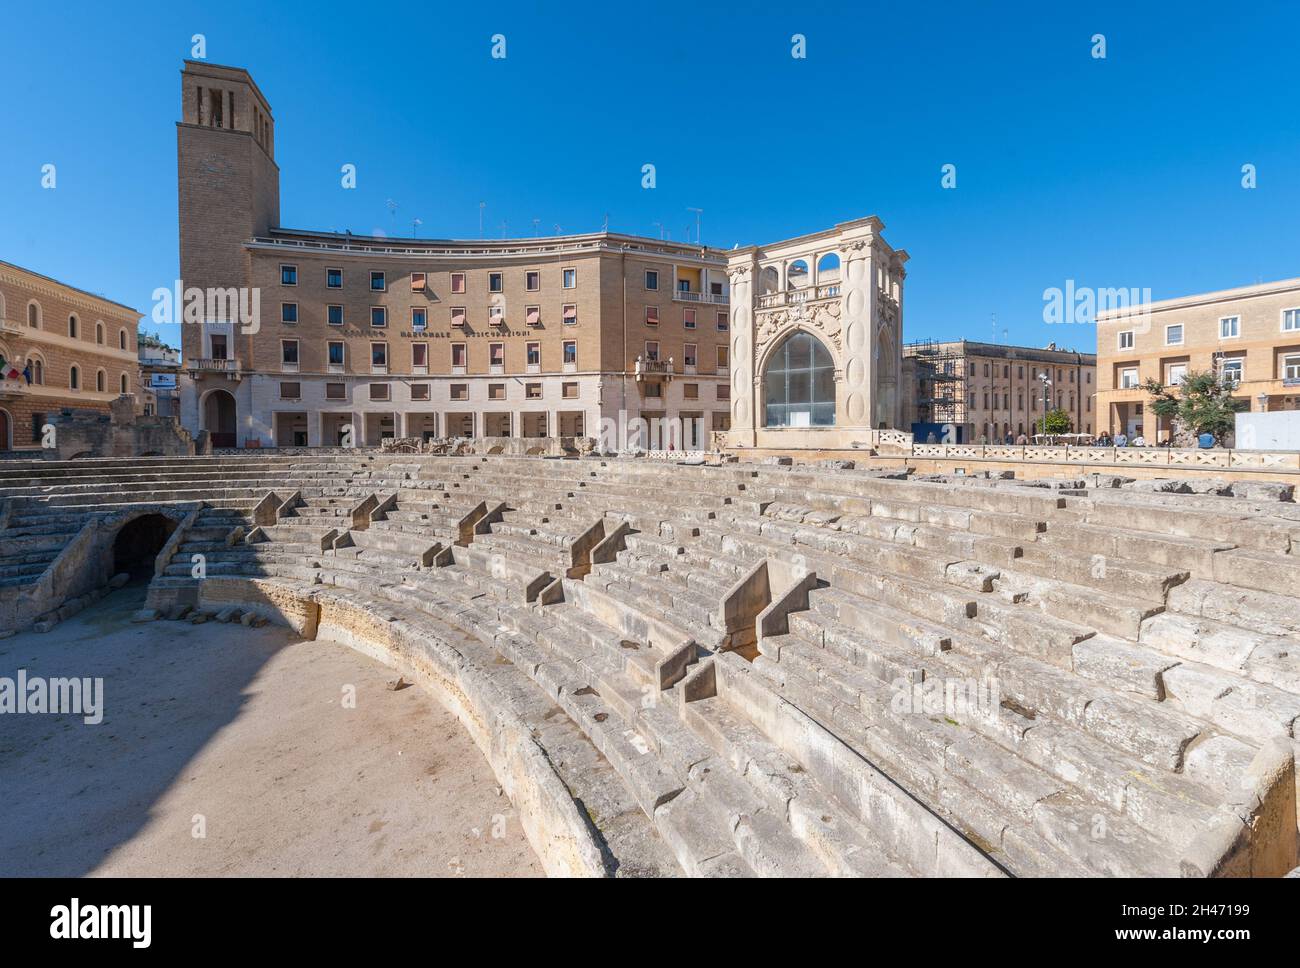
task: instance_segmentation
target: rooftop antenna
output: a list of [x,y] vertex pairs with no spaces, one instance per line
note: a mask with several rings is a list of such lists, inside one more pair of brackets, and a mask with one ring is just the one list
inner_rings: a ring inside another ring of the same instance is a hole
[[506,233],[508,224],[508,220],[502,220],[500,224],[501,230],[501,238],[504,239],[506,238]]
[[605,213],[602,228],[602,232],[607,233],[609,225],[609,213]]
[[[687,207],[687,211],[694,212],[696,217],[696,240],[697,244],[701,244],[700,225],[702,212],[702,208]],[[688,233],[688,242],[689,240],[689,231]]]
[[479,208],[480,238],[484,238],[484,231],[483,226],[484,212],[486,205],[485,201],[480,201]]
[[412,220],[413,232],[413,237],[418,237],[418,229],[421,224],[422,226],[422,219],[417,217]]
[[540,219],[534,218],[532,222],[534,229],[534,235],[538,237],[540,236]]
[[390,215],[395,219],[396,212],[398,208],[398,203],[391,198],[386,200],[386,205],[390,211]]
[[664,239],[664,228],[662,222],[658,221],[654,221],[652,224],[659,228],[661,241]]
[[561,226],[558,223],[554,225],[555,232],[557,236],[562,234]]

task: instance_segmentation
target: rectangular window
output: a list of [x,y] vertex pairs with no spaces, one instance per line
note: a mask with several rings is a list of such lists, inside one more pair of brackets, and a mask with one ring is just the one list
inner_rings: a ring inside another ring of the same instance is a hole
[[659,312],[658,307],[650,306],[645,307],[645,323],[649,326],[657,326],[659,322]]
[[343,310],[343,305],[327,305],[327,322],[329,325],[342,326],[344,321]]
[[540,314],[540,306],[536,305],[528,305],[526,308],[526,322],[528,326],[536,327],[541,325]]
[[725,345],[720,345],[716,347],[716,365],[719,370],[727,369],[729,364],[728,347]]
[[427,367],[428,363],[428,343],[412,343],[412,367]]
[[387,314],[386,307],[372,307],[370,312],[371,326],[378,328],[386,327],[387,319]]
[[658,398],[662,397],[662,386],[658,383],[645,384],[645,396],[648,398]]
[[297,365],[299,361],[299,344],[298,340],[281,340],[282,352],[282,364],[289,365]]
[[489,292],[494,293],[501,293],[503,290],[503,273],[499,272],[489,272]]
[[684,399],[698,399],[699,395],[699,388],[698,384],[692,383],[683,384],[683,393]]
[[489,400],[494,400],[498,401],[506,399],[506,388],[505,384],[489,384],[488,389],[488,396]]
[[489,325],[505,325],[505,307],[502,305],[493,305],[489,307]]
[[716,399],[720,401],[730,400],[730,388],[729,384],[723,383],[719,383],[715,385],[716,393]]
[[644,288],[649,291],[657,291],[659,287],[659,276],[657,270],[647,269],[644,274]]
[[282,323],[296,323],[298,320],[298,304],[287,302],[282,304]]
[[412,401],[428,401],[430,398],[430,385],[426,383],[416,383],[411,385],[410,390],[410,397]]
[[566,399],[576,399],[579,395],[578,382],[564,382],[562,385],[562,397]]
[[1300,379],[1300,355],[1290,355],[1282,358],[1283,379],[1287,380]]
[[1166,327],[1166,345],[1182,345],[1183,341],[1183,324],[1171,324]]
[[1167,383],[1171,386],[1176,386],[1182,383],[1187,371],[1187,364],[1182,363],[1169,365],[1167,375]]
[[716,321],[716,327],[718,332],[729,332],[729,313],[725,311],[718,311]]
[[325,390],[326,399],[335,400],[341,400],[346,398],[346,389],[344,383],[327,383]]
[[685,329],[692,330],[696,329],[696,309],[683,309],[683,325]]
[[526,363],[531,366],[541,365],[540,342],[528,342],[526,345]]
[[371,342],[372,360],[372,366],[383,367],[387,367],[387,360],[388,344],[385,342]]
[[413,307],[411,310],[411,326],[414,331],[425,331],[427,324],[427,310],[422,307]]
[[450,277],[451,291],[454,294],[460,294],[466,292],[466,275],[462,272],[453,272]]
[[567,340],[563,342],[563,364],[576,365],[577,359],[577,344],[575,340]]
[[450,384],[450,399],[454,401],[464,401],[468,400],[468,384]]
[[567,304],[562,307],[563,324],[567,326],[576,325],[578,320],[576,305],[572,304]]
[[412,272],[411,277],[411,290],[414,292],[422,292],[426,290],[427,278],[426,273],[422,272]]
[[530,270],[526,272],[526,291],[535,292],[540,290],[540,272],[536,270]]
[[572,289],[576,288],[576,268],[564,268],[562,271],[562,288],[567,289]]
[[1284,310],[1282,316],[1282,330],[1285,332],[1295,332],[1300,331],[1300,308]]
[[1224,360],[1222,367],[1221,382],[1235,386],[1243,380],[1244,374],[1244,358],[1238,357]]
[[386,291],[386,286],[385,273],[382,271],[370,271],[370,291]]
[[1120,387],[1124,389],[1136,388],[1138,385],[1138,368],[1134,367],[1129,367],[1121,370],[1120,377]]
[[327,357],[328,363],[332,366],[343,366],[345,361],[345,345],[343,341],[329,341],[327,345]]
[[296,382],[281,382],[279,385],[280,395],[280,399],[285,400],[296,400],[300,399],[300,383]]
[[280,264],[281,284],[285,286],[297,286],[297,266],[288,264]]
[[490,346],[490,365],[499,367],[504,365],[504,343],[492,343]]
[[644,345],[644,355],[647,360],[653,362],[658,361],[659,357],[659,343],[656,341],[646,341]]
[[369,399],[372,401],[386,401],[390,399],[390,387],[388,383],[369,383]]
[[1240,317],[1236,316],[1220,318],[1220,338],[1225,339],[1236,338],[1240,336]]
[[451,315],[451,325],[454,327],[464,327],[466,324],[466,307],[451,307],[450,311]]
[[451,366],[464,368],[467,364],[467,349],[465,343],[451,343]]
[[685,366],[690,367],[696,366],[697,354],[697,344],[691,343],[685,343],[683,350],[683,362]]
[[542,395],[542,385],[539,383],[526,383],[526,399],[541,399]]
[[343,270],[340,268],[326,268],[326,282],[327,288],[336,289],[341,289],[343,286]]

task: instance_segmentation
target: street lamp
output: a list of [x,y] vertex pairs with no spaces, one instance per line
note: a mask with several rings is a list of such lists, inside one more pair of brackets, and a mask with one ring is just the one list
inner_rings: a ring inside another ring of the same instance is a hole
[[1262,392],[1258,395],[1257,399],[1260,405],[1260,412],[1267,412],[1268,395],[1266,392]]
[[1052,382],[1048,377],[1046,372],[1041,372],[1039,377],[1043,387],[1043,407],[1042,430],[1042,435],[1046,438],[1046,419],[1050,398],[1050,389]]

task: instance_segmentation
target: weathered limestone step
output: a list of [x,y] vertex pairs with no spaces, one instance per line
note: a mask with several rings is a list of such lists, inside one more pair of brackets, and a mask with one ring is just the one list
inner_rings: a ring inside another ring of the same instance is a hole
[[1275,593],[1204,581],[1192,580],[1170,591],[1168,606],[1170,611],[1205,618],[1268,635],[1283,636],[1300,634],[1300,600],[1295,593]]
[[829,873],[835,876],[874,877],[911,876],[905,867],[889,857],[883,845],[836,806],[809,779],[803,767],[789,757],[740,714],[726,705],[725,700],[715,697],[686,704],[681,711],[687,722],[701,735],[738,775],[744,777],[766,802],[772,815],[783,816],[794,837],[803,842]]
[[1178,612],[1166,612],[1152,617],[1143,623],[1140,638],[1142,645],[1160,654],[1182,660],[1195,662],[1238,674],[1247,679],[1279,688],[1300,695],[1300,651],[1293,637],[1257,632],[1208,618],[1195,617]]

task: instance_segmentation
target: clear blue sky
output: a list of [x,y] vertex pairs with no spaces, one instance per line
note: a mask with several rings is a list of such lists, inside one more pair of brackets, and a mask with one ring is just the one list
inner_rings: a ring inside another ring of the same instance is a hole
[[[1044,324],[1042,292],[1073,278],[1081,286],[1150,288],[1156,298],[1300,275],[1300,102],[1299,15],[1296,3],[912,3],[364,4],[251,4],[226,0],[199,4],[9,3],[0,40],[0,257],[148,311],[153,288],[171,285],[177,274],[175,123],[179,110],[179,70],[195,32],[206,35],[208,61],[248,67],[273,106],[285,226],[408,235],[415,216],[425,237],[477,237],[482,199],[489,235],[531,235],[536,217],[546,232],[596,231],[607,212],[612,230],[684,238],[693,206],[703,208],[703,242],[726,247],[777,240],[871,213],[884,219],[888,241],[909,251],[904,337],[992,338],[991,314],[1009,341],[1093,348],[1091,326]],[[358,165],[358,189],[342,190],[338,169]],[[41,165],[57,164],[57,189],[41,189]],[[944,164],[957,165],[957,189],[940,188]],[[489,57],[494,33],[507,36],[507,58]],[[1256,165],[1258,188],[1241,188],[1241,166]],[[641,188],[641,165],[657,167],[656,189]],[[806,35],[807,58],[790,57],[794,33]],[[1090,56],[1095,32],[1106,35],[1107,59]]]

